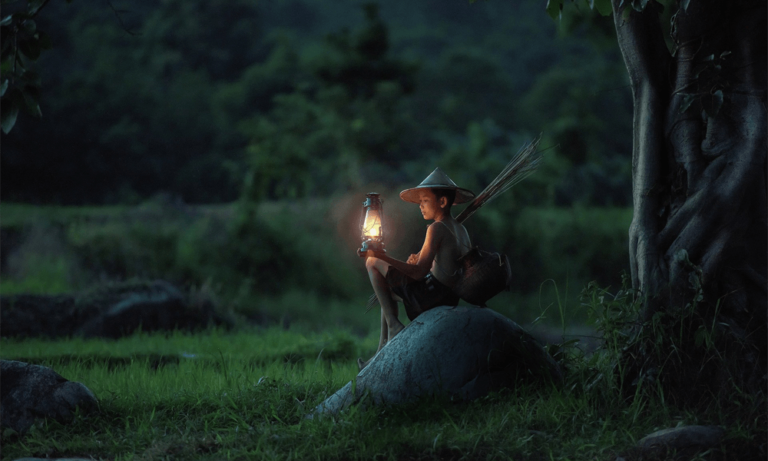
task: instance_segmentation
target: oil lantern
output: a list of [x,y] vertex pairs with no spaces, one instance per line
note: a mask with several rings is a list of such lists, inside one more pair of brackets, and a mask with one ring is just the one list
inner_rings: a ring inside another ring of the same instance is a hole
[[384,246],[383,215],[383,206],[380,194],[373,192],[366,194],[366,199],[363,203],[363,207],[360,224],[362,244],[360,249],[358,249],[358,255],[363,257],[368,250],[381,251],[385,251]]

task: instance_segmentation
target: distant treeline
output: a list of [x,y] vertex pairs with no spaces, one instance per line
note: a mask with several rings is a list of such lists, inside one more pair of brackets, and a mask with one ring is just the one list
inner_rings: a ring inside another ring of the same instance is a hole
[[12,132],[2,137],[2,200],[65,204],[137,203],[163,191],[190,203],[228,202],[242,196],[254,201],[331,194],[375,184],[391,187],[419,181],[438,164],[462,185],[479,190],[523,142],[543,132],[542,147],[553,146],[540,172],[517,192],[529,205],[626,205],[630,202],[631,98],[609,18],[593,17],[588,8],[575,9],[558,24],[548,18],[543,0],[514,2],[493,0],[470,4],[465,0],[389,1],[382,4],[312,0],[261,2],[242,0],[138,0],[130,2],[50,2],[39,15],[38,27],[50,35],[55,46],[37,61],[42,80],[42,120],[22,116]]

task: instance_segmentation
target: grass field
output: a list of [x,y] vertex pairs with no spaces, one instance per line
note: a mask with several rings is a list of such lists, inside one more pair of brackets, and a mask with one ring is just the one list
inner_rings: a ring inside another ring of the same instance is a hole
[[87,385],[100,399],[100,412],[90,415],[78,415],[73,424],[65,426],[52,421],[38,424],[23,438],[6,430],[2,442],[2,459],[29,457],[93,457],[97,459],[374,459],[419,459],[612,460],[653,430],[685,424],[726,424],[730,447],[760,436],[762,429],[749,422],[733,423],[724,413],[712,412],[703,416],[674,410],[653,399],[635,398],[620,400],[613,381],[598,373],[607,371],[609,357],[600,353],[574,361],[563,389],[524,387],[490,395],[474,402],[453,402],[437,399],[395,408],[354,409],[335,418],[305,419],[307,412],[357,375],[354,359],[374,352],[377,337],[360,338],[346,331],[318,333],[270,328],[227,333],[217,330],[196,334],[139,334],[114,341],[72,339],[61,341],[2,341],[1,357],[48,365],[66,378]]
[[[522,211],[517,221],[489,209],[477,233],[492,245],[504,245],[514,264],[518,292],[503,292],[488,305],[552,343],[581,337],[582,349],[567,347],[560,359],[567,371],[563,388],[522,386],[470,402],[454,402],[436,398],[397,408],[354,408],[336,418],[304,419],[313,408],[357,375],[356,357],[369,357],[378,345],[378,311],[362,314],[370,290],[362,264],[354,254],[354,224],[360,203],[350,198],[350,206],[330,208],[328,203],[265,203],[254,218],[233,206],[185,207],[159,201],[133,207],[39,207],[2,203],[3,276],[0,280],[0,294],[80,292],[105,281],[163,278],[191,293],[209,294],[221,308],[236,311],[244,323],[231,331],[211,330],[199,333],[138,334],[113,341],[73,339],[0,339],[0,357],[49,366],[67,379],[84,383],[100,399],[100,412],[77,416],[71,425],[42,421],[22,437],[8,430],[2,433],[2,458],[79,456],[113,460],[228,459],[268,459],[415,460],[419,459],[614,460],[620,455],[628,461],[639,460],[632,448],[638,439],[655,430],[689,424],[716,424],[727,428],[726,442],[718,449],[701,455],[701,459],[747,460],[741,447],[760,447],[765,453],[766,430],[764,400],[753,402],[742,394],[736,409],[716,402],[692,412],[669,406],[654,388],[622,397],[615,367],[624,335],[620,324],[606,317],[598,324],[587,313],[597,310],[631,316],[624,301],[604,301],[603,293],[594,293],[592,306],[580,303],[580,294],[588,277],[601,272],[617,277],[624,264],[626,231],[631,214],[629,209],[546,209]],[[589,354],[600,341],[593,337],[598,326],[610,326],[614,343]],[[270,317],[269,327],[248,326],[245,318]]]

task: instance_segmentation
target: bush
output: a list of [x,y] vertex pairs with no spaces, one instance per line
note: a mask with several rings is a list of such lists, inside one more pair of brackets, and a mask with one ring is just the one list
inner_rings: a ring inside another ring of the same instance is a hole
[[627,254],[628,242],[628,232],[632,210],[624,208],[527,208],[517,211],[504,212],[491,205],[478,213],[467,226],[475,244],[505,252],[509,256],[513,275],[513,291],[525,293],[537,292],[543,280],[552,279],[564,286],[566,281],[570,284],[582,285],[594,279],[604,286],[619,286],[621,281],[617,275],[630,267]]

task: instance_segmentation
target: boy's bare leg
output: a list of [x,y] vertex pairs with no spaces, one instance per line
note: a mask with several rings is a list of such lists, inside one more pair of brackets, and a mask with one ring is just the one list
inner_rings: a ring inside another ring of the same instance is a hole
[[[381,328],[379,346],[378,344],[377,353],[395,336],[404,329],[404,325],[398,320],[398,306],[386,282],[385,275],[388,269],[388,264],[376,258],[370,257],[366,260],[366,267],[368,271],[370,280],[379,301],[381,308]],[[358,364],[361,370],[371,361],[362,361],[362,359],[358,359]]]
[[376,258],[369,257],[366,262],[366,267],[368,270],[370,281],[379,301],[382,311],[382,321],[385,321],[387,326],[387,338],[383,341],[380,340],[380,345],[379,349],[401,331],[405,326],[398,320],[398,310],[397,303],[393,297],[389,287],[386,282],[385,276],[389,268],[388,264]]
[[388,329],[384,309],[381,309],[381,322],[380,339],[377,350],[377,354],[386,344],[388,340]]

